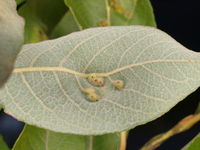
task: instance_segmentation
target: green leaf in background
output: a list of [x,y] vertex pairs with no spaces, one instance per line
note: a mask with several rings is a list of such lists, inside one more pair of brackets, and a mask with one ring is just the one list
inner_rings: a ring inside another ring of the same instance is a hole
[[9,150],[8,146],[7,145],[4,141],[3,137],[1,135],[0,137],[0,150]]
[[27,1],[19,10],[19,14],[24,17],[26,22],[25,31],[25,41],[26,43],[35,42],[39,42],[39,41],[48,39],[48,37],[51,33],[54,28],[60,20],[64,15],[67,9],[63,1],[63,0],[50,1],[48,0],[29,0],[31,1]]
[[[119,150],[120,144],[120,134],[118,133],[111,133],[113,134],[108,134],[96,136],[93,137],[93,149],[91,150]],[[84,138],[89,138],[87,137],[86,137]]]
[[60,20],[64,15],[66,13],[67,9],[65,5],[63,0],[52,0],[54,1],[46,0],[33,0],[35,1],[30,1],[30,5],[34,8],[36,14],[40,19],[46,26],[47,34],[49,35]]
[[13,150],[89,150],[88,146],[89,147],[92,147],[92,150],[119,150],[120,137],[119,134],[111,134],[93,137],[92,140],[89,141],[87,136],[81,136],[58,133],[43,129],[28,125],[26,125],[24,129],[19,138],[15,144]]
[[182,150],[199,150],[200,148],[200,132],[194,139],[185,146]]
[[73,14],[75,19],[79,24],[81,28],[86,28],[98,26],[106,26],[113,25],[111,26],[122,25],[141,25],[152,26],[156,26],[156,25],[151,4],[150,4],[149,0],[75,0],[77,1],[71,0],[65,0],[65,1],[67,5],[70,9]]
[[0,103],[0,111],[3,107]]
[[[132,25],[134,24],[141,25],[156,26],[152,8],[150,3],[149,0],[143,0],[135,1],[127,0],[123,1],[117,0],[104,1],[100,0],[92,0],[80,1],[82,0],[74,1],[66,0],[66,3],[72,4],[75,7],[71,8],[71,11],[69,10],[58,24],[52,33],[51,38],[55,38],[60,37],[79,30],[82,29],[82,24],[84,29],[85,28],[86,28],[98,26],[117,25]],[[108,10],[110,15],[109,19],[112,24],[108,24],[107,18],[108,12]],[[73,8],[74,8],[75,12],[77,11],[78,18],[76,20],[76,13],[74,13]],[[73,18],[72,12],[73,12],[75,16]],[[120,12],[123,8],[124,12]]]
[[13,66],[16,56],[20,50],[22,43],[23,43],[24,23],[23,19],[19,16],[18,15],[16,9],[16,5],[15,0],[0,0],[0,87],[3,86],[4,83],[7,79],[11,72],[13,68]]
[[128,26],[126,27],[111,27],[93,28],[71,34],[67,36],[57,39],[38,43],[25,45],[20,53],[16,62],[15,69],[12,76],[4,88],[0,92],[0,101],[5,107],[5,112],[14,116],[18,119],[30,124],[60,132],[87,135],[92,135],[123,131],[129,129],[157,118],[162,115],[199,87],[200,83],[200,54],[189,50],[177,42],[165,33],[154,28],[139,26]]
[[44,28],[45,30],[45,26],[37,17],[32,11],[34,11],[34,9],[33,9],[27,4],[23,5],[19,10],[19,14],[24,18],[26,22],[25,27],[25,43],[30,43],[37,42],[48,39],[47,35],[46,34]]
[[197,107],[196,112],[196,113],[200,113],[200,101]]
[[148,0],[109,0],[110,7],[110,15],[111,23],[114,25],[141,25],[152,26],[156,26],[155,20],[152,7],[150,1]]
[[52,33],[51,38],[57,38],[68,34],[76,31],[79,31],[79,28],[72,15],[70,11],[68,11],[61,20],[55,28],[53,32]]
[[27,0],[16,0],[17,6],[21,4]]

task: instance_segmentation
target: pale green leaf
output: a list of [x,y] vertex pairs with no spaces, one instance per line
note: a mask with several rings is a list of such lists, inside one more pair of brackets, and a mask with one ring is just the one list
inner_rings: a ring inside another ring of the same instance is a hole
[[90,150],[92,147],[92,150],[119,150],[120,137],[119,134],[111,134],[99,136],[95,136],[90,138],[87,136],[82,136],[66,134],[53,132],[48,130],[43,129],[28,125],[26,125],[18,140],[16,142],[14,146],[13,150]]
[[200,132],[194,139],[185,146],[182,150],[199,150],[200,148]]
[[75,19],[79,24],[81,28],[86,28],[100,26],[106,26],[113,25],[111,26],[122,25],[141,25],[152,26],[156,26],[155,19],[153,14],[153,10],[149,0],[75,0],[77,1],[71,0],[65,0],[66,5],[68,6],[73,14]]
[[[101,134],[121,131],[129,129],[157,118],[162,115],[199,87],[200,83],[200,54],[189,50],[161,31],[154,28],[138,26],[129,26],[125,27],[109,27],[88,29],[80,32],[73,33],[69,35],[55,40],[51,40],[35,44],[29,44],[24,46],[18,57],[13,74],[6,86],[0,92],[0,101],[5,107],[5,111],[18,119],[37,126],[61,132],[88,135]],[[121,89],[116,89],[111,82],[117,80],[122,80],[125,86]],[[104,80],[105,84],[101,87],[95,87],[95,82],[92,77],[96,79],[92,73],[96,73],[98,82]],[[90,95],[85,94],[85,88],[93,88],[95,92],[89,91]],[[96,103],[89,100],[99,100]]]
[[0,136],[0,150],[9,150],[9,149],[2,136]]
[[16,56],[20,49],[23,42],[23,34],[24,22],[20,16],[18,16],[16,9],[16,4],[15,0],[0,0],[0,88],[7,79],[12,70],[14,61],[15,61]]

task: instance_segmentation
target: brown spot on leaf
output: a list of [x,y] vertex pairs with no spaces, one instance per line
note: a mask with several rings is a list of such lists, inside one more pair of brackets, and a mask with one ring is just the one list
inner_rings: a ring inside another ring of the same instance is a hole
[[[130,20],[132,18],[133,14],[133,9],[128,9],[124,7],[126,6],[123,6],[119,0],[111,0],[110,5],[111,8],[118,13],[122,15],[127,19]],[[137,2],[133,1],[131,2],[134,4]]]
[[125,13],[124,12],[124,8],[121,4],[119,0],[112,0],[110,3],[110,7],[116,11],[117,12],[121,14]]
[[109,21],[107,20],[102,20],[98,22],[98,26],[104,26],[102,27],[106,26],[109,26]]

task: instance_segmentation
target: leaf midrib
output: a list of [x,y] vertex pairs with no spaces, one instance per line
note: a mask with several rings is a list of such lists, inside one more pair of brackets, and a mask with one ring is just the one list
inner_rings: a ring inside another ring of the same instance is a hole
[[[162,60],[158,59],[156,60],[146,61],[139,63],[135,63],[124,66],[111,71],[106,73],[97,73],[95,74],[99,77],[107,77],[115,74],[126,70],[132,68],[141,66],[149,64],[160,63],[200,63],[200,60],[186,60],[182,59],[178,60],[170,59]],[[14,74],[26,72],[42,72],[40,71],[47,72],[62,72],[70,74],[84,78],[85,78],[89,77],[91,73],[83,73],[72,70],[67,68],[59,67],[25,67],[23,68],[17,68],[13,70],[13,72]]]

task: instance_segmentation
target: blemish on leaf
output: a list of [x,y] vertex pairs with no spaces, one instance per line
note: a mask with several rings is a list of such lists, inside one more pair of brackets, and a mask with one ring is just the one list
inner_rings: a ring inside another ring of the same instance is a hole
[[131,19],[133,15],[133,12],[129,10],[127,10],[124,12],[124,16],[128,19]]
[[124,86],[124,82],[121,80],[115,80],[114,82],[113,80],[113,85],[118,89],[122,89]]
[[94,86],[96,86],[100,87],[104,86],[104,79],[96,76],[96,74],[92,74],[88,76],[88,82]]
[[[97,101],[101,98],[95,93],[95,89],[91,88],[83,88],[83,87],[80,82],[78,78],[76,76],[76,79],[80,88],[82,92],[86,94],[88,100],[93,101]],[[91,75],[87,78],[91,80],[91,81],[96,80],[98,79],[96,75],[97,74],[89,74]]]
[[[123,6],[119,0],[111,0],[110,5],[111,8],[118,13],[122,15],[127,19],[128,19],[128,20],[132,18],[133,14],[133,10],[131,9],[125,8],[125,6]],[[131,2],[134,4],[137,2],[133,1]]]
[[93,79],[97,78],[96,74],[94,73],[93,73],[89,75],[88,78],[89,79]]
[[87,89],[83,89],[83,92],[87,94],[94,93],[95,93],[94,89],[90,88],[85,88]]
[[97,101],[101,98],[95,93],[95,90],[91,88],[85,88],[87,89],[83,89],[82,92],[86,94],[87,94],[87,99],[91,101]]
[[95,93],[91,93],[89,94],[88,94],[87,98],[91,101],[99,101],[100,97]]
[[124,10],[124,9],[120,2],[118,1],[120,0],[112,0],[110,3],[110,7],[116,11],[117,12],[121,14],[123,14]]
[[104,27],[105,26],[109,26],[109,21],[107,20],[102,20],[98,22],[98,26],[100,26]]

